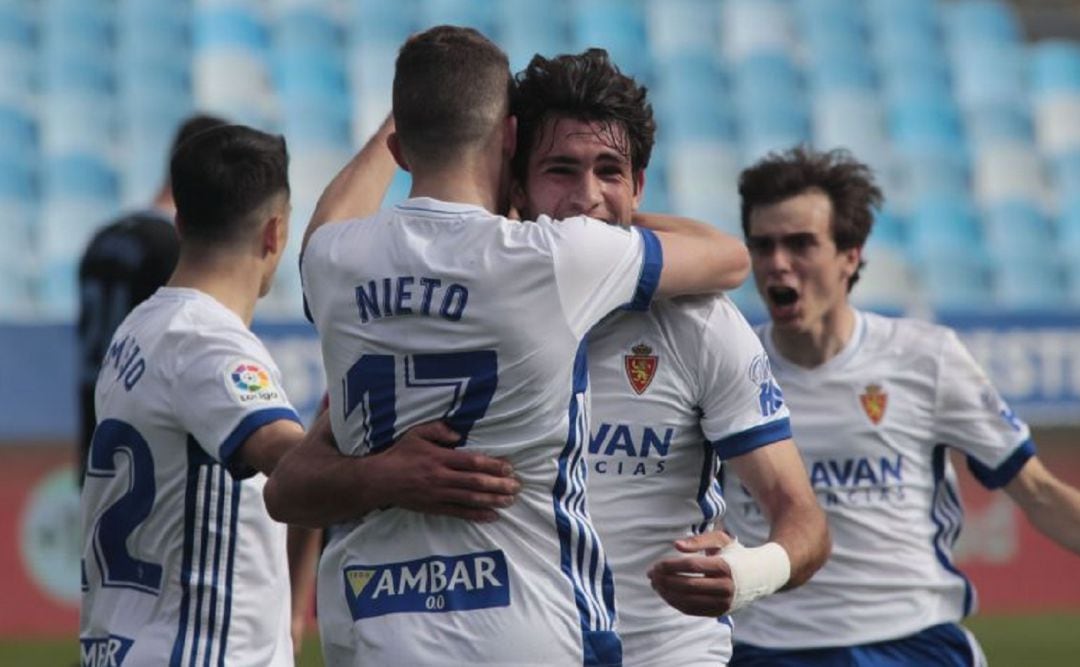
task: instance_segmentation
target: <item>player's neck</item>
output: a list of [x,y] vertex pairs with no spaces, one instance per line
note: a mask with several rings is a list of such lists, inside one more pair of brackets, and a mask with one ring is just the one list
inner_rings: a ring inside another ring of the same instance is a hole
[[772,326],[772,340],[776,349],[785,360],[803,368],[815,368],[827,362],[841,352],[849,342],[854,332],[856,319],[854,310],[846,301],[843,305],[828,312],[812,326],[799,330]]
[[418,172],[414,171],[410,197],[427,197],[446,202],[477,205],[491,212],[497,211],[498,197],[498,177],[484,164],[482,159],[463,160],[464,164],[459,163],[450,168]]
[[251,323],[256,303],[259,297],[261,284],[259,277],[261,273],[260,269],[233,257],[207,257],[193,258],[192,254],[182,251],[175,270],[166,286],[195,289],[212,297],[237,315],[249,327]]

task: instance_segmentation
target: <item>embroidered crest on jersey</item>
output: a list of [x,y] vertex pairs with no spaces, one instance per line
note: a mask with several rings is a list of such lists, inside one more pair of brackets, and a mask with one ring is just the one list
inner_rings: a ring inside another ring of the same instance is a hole
[[864,393],[859,396],[860,402],[867,416],[874,425],[878,425],[882,420],[886,411],[888,396],[879,384],[871,384],[866,386]]
[[239,403],[247,403],[255,401],[271,401],[280,399],[280,395],[268,371],[259,364],[250,360],[230,363],[225,370],[225,383]]
[[445,557],[437,556],[411,561],[376,565],[360,565],[345,567],[344,572],[346,598],[353,621],[396,613],[436,613],[510,606],[510,598],[507,563],[502,550]]
[[633,354],[624,356],[624,365],[627,377],[632,389],[639,395],[643,394],[651,383],[658,367],[658,356],[652,354],[652,348],[642,342],[631,349]]
[[125,658],[134,642],[128,638],[110,634],[106,637],[94,638],[80,638],[80,667],[122,667]]

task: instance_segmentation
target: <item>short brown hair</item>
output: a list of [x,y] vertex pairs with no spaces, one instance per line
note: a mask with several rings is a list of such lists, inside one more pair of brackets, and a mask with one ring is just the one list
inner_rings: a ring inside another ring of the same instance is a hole
[[488,138],[499,122],[509,115],[509,100],[512,81],[506,53],[475,29],[452,26],[438,26],[412,36],[402,46],[397,57],[393,90],[393,113],[397,135],[406,154],[430,163],[440,164],[459,155],[461,150],[476,146]]
[[[811,190],[820,190],[829,198],[832,207],[831,232],[833,240],[839,251],[863,247],[870,233],[874,219],[874,209],[880,208],[883,202],[883,193],[877,185],[871,168],[855,159],[850,152],[840,149],[823,152],[817,152],[800,146],[781,153],[772,153],[740,174],[739,191],[741,199],[741,222],[744,234],[749,237],[750,217],[753,209],[778,203]],[[849,291],[858,279],[865,262],[861,260],[859,266],[848,282]]]
[[656,126],[651,105],[647,102],[647,88],[621,72],[611,61],[605,49],[591,48],[579,54],[563,54],[551,59],[535,55],[526,68],[516,76],[517,87],[513,110],[518,120],[518,149],[513,160],[513,170],[516,178],[524,182],[529,155],[547,119],[563,117],[606,125],[610,136],[614,139],[617,135],[611,131],[612,125],[625,129],[628,145],[624,147],[634,172],[644,170],[648,164],[655,139]]

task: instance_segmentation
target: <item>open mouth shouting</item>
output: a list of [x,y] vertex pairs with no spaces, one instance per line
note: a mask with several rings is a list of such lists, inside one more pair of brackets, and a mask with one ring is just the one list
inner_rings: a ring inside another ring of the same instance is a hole
[[799,292],[794,288],[783,285],[773,285],[766,288],[766,295],[768,304],[773,320],[788,320],[796,316],[799,297]]

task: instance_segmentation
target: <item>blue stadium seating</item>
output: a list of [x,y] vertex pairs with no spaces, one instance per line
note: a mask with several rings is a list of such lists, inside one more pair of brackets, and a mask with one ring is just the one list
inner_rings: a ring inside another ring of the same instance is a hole
[[1032,92],[1036,96],[1052,93],[1070,92],[1074,93],[1080,91],[1080,43],[1049,40],[1031,46],[1030,67],[1029,74]]
[[[0,0],[0,216],[15,223],[0,231],[8,249],[21,248],[0,275],[0,318],[11,317],[35,293],[46,301],[40,312],[63,315],[72,303],[73,241],[121,205],[140,205],[161,182],[166,148],[178,121],[197,108],[286,134],[295,154],[296,209],[305,215],[323,179],[377,126],[389,109],[394,57],[407,34],[433,23],[471,24],[501,43],[517,71],[537,52],[553,55],[596,45],[608,48],[616,64],[648,84],[659,128],[644,204],[705,217],[738,234],[737,170],[767,152],[807,141],[820,148],[848,147],[877,171],[892,212],[879,219],[871,247],[880,258],[862,288],[877,305],[909,304],[908,273],[931,305],[1052,305],[1043,297],[1057,287],[1080,308],[1080,89],[1080,42],[1061,40],[1024,44],[1015,10],[1002,0],[397,0]],[[290,315],[296,284],[289,278],[276,298]],[[406,196],[410,179],[403,172],[395,178],[389,202]],[[1025,276],[1022,267],[1046,253],[1058,259]],[[736,295],[744,304],[761,307],[751,287]]]
[[1007,261],[996,264],[993,279],[993,293],[995,302],[1014,311],[1037,310],[1042,311],[1051,310],[1056,311],[1061,309],[1065,287],[1065,280],[1060,266],[1044,257],[1039,258],[1025,257],[1012,257]]

